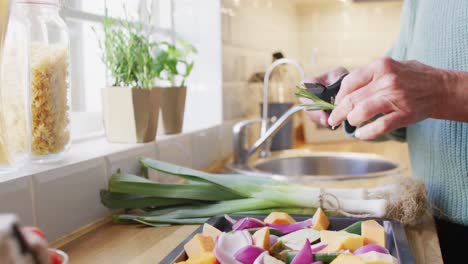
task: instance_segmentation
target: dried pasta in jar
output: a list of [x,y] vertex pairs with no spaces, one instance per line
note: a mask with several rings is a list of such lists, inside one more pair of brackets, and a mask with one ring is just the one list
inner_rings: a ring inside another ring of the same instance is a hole
[[31,145],[31,156],[38,156],[58,154],[66,150],[70,140],[69,122],[68,81],[69,56],[68,47],[61,45],[38,43],[31,43],[31,128],[32,132]]

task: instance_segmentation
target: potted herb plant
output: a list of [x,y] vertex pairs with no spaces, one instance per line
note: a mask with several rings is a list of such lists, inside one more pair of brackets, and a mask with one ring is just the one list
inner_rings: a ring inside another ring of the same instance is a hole
[[133,143],[149,142],[155,140],[159,114],[160,90],[154,86],[155,79],[158,75],[155,58],[157,43],[150,40],[149,35],[139,23],[132,23],[125,21],[117,21],[106,16],[103,23],[105,39],[100,44],[104,52],[103,59],[113,79],[113,85],[102,90],[104,124],[108,140],[112,142]]
[[161,112],[165,134],[173,134],[182,132],[187,89],[186,84],[186,79],[190,74],[193,68],[194,62],[190,60],[191,56],[196,53],[196,49],[191,45],[182,40],[180,40],[173,44],[166,42],[159,42],[158,49],[155,61],[156,70],[161,88]]

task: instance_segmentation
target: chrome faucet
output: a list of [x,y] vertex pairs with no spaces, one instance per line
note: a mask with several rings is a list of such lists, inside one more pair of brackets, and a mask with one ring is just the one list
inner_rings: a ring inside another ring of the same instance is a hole
[[[291,119],[294,114],[303,109],[303,106],[294,106],[287,111],[280,117],[276,120],[271,120],[268,116],[269,79],[274,68],[282,64],[289,64],[294,66],[299,72],[302,80],[304,77],[304,72],[301,66],[292,60],[283,58],[276,61],[269,66],[265,74],[264,81],[262,119],[253,119],[239,122],[233,127],[234,153],[234,165],[239,166],[246,165],[250,156],[257,151],[260,147],[264,146],[264,147],[260,154],[261,157],[265,157],[270,153],[268,141]],[[260,136],[251,147],[246,147],[246,129],[253,124],[261,122],[261,132]]]

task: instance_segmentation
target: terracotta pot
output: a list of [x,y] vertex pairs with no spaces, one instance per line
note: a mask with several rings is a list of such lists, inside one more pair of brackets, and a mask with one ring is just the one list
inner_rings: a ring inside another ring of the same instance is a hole
[[110,142],[127,143],[140,143],[155,141],[159,114],[160,100],[160,89],[156,88],[146,89],[140,89],[125,87],[107,87],[102,90],[104,124],[106,132],[107,138]]
[[170,87],[168,88],[161,88],[161,113],[163,121],[163,125],[165,134],[174,134],[182,132],[185,107],[186,97],[186,87]]

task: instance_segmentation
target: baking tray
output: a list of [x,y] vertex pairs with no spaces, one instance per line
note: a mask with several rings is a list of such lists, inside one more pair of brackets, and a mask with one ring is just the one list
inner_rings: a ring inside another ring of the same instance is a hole
[[[387,248],[391,254],[398,259],[400,264],[413,264],[415,261],[410,248],[403,225],[397,221],[385,219],[368,218],[370,219],[374,219],[384,227],[386,234],[386,240]],[[202,233],[202,226],[201,226],[191,234],[161,261],[160,264],[172,264],[176,262],[180,262],[186,260],[187,257],[184,250],[184,246],[194,235]],[[358,221],[367,219],[339,217],[329,217],[330,223],[328,230],[340,230]],[[231,224],[222,215],[208,219],[207,223],[214,226],[222,231],[231,231]],[[245,217],[254,217],[260,219],[264,219],[267,215],[240,215],[232,214],[231,217],[235,219],[239,219]],[[292,215],[295,220],[302,221],[310,218],[310,216],[298,215]]]

